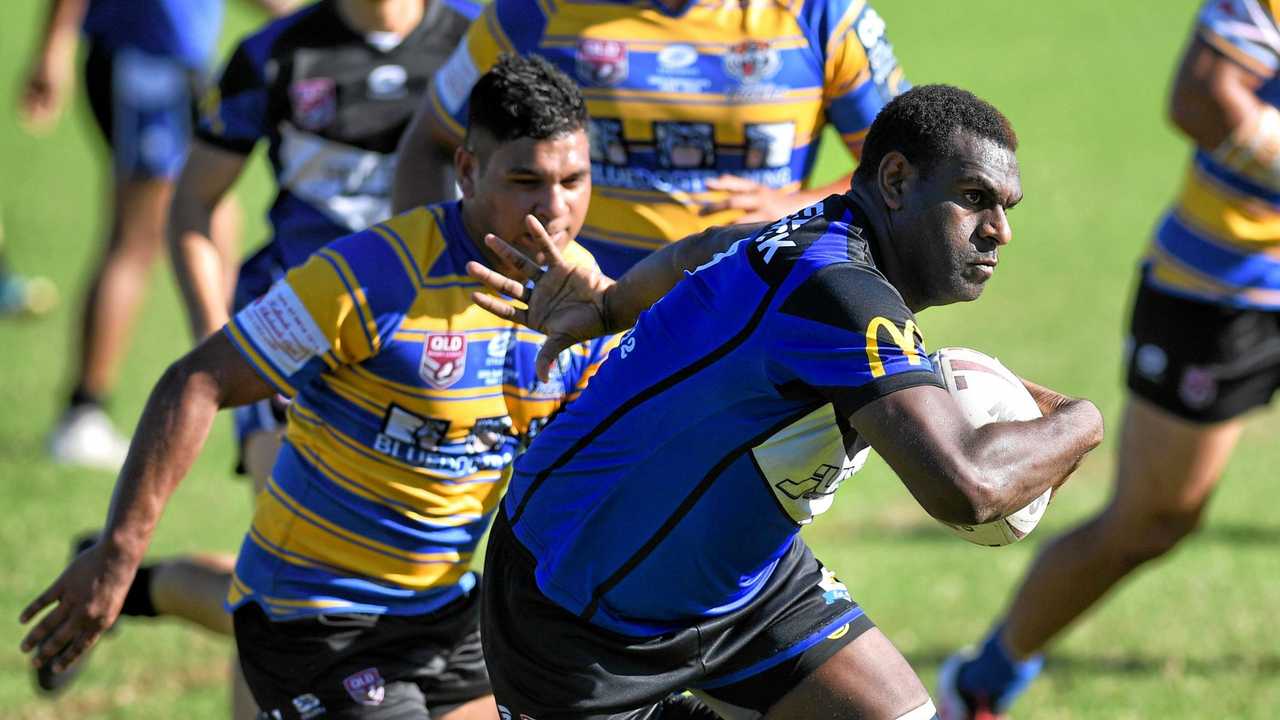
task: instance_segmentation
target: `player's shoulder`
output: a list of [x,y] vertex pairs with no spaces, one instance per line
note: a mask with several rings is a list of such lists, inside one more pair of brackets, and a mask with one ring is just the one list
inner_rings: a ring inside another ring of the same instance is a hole
[[789,8],[800,24],[811,32],[811,42],[816,41],[824,45],[853,31],[864,47],[874,44],[884,34],[886,22],[868,0],[786,0]]
[[246,36],[239,44],[239,51],[246,54],[260,66],[265,65],[272,57],[296,44],[301,40],[315,35],[318,28],[339,20],[334,12],[324,2],[317,2],[302,7],[288,14],[270,21]]
[[849,262],[870,263],[866,225],[861,211],[846,195],[835,194],[765,226],[747,240],[746,257],[759,276],[771,285],[779,285],[794,277],[797,270],[809,273],[826,264]]

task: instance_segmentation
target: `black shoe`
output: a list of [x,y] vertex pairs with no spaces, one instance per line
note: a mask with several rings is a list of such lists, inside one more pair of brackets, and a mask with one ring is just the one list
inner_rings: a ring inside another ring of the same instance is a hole
[[[35,677],[36,685],[43,694],[50,695],[58,694],[77,678],[85,666],[89,658],[91,650],[80,657],[69,667],[59,672],[54,670],[51,665],[45,665],[35,669]],[[98,542],[101,536],[101,532],[95,531],[79,535],[73,540],[72,555],[73,559]],[[108,632],[115,630],[113,626]]]

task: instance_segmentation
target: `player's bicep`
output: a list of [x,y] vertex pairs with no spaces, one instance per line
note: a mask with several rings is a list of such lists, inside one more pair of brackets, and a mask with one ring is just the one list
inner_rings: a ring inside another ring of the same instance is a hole
[[831,11],[845,14],[840,21],[833,23],[830,35],[824,39],[824,97],[827,118],[838,130],[843,141],[855,157],[860,157],[862,145],[868,128],[881,109],[893,98],[910,87],[889,40],[885,21],[870,4],[843,3],[838,0],[827,0],[835,6]]
[[1255,71],[1222,52],[1220,48],[1207,42],[1202,35],[1192,40],[1183,57],[1170,94],[1169,114],[1174,124],[1201,147],[1213,149],[1230,136],[1233,130],[1243,124],[1257,112],[1261,102],[1255,94],[1264,80]]

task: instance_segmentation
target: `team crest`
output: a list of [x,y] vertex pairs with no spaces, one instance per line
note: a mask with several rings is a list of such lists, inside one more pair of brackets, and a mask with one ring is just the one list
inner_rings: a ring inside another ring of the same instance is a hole
[[467,341],[464,333],[428,333],[424,346],[422,359],[419,371],[422,378],[433,388],[444,389],[454,385],[465,373]]
[[294,121],[301,128],[307,130],[320,130],[332,124],[337,114],[337,90],[335,81],[331,78],[317,77],[297,81],[291,84],[288,91],[292,107]]
[[753,84],[769,79],[778,73],[781,68],[781,58],[779,52],[764,41],[756,40],[747,40],[734,45],[725,53],[723,62],[725,73],[745,84]]
[[621,83],[628,76],[628,51],[625,43],[613,40],[585,38],[579,40],[576,52],[576,67],[578,76],[585,84],[601,86],[612,86]]
[[385,697],[385,683],[377,668],[368,668],[351,675],[343,680],[343,686],[356,703],[366,706],[376,706],[381,704]]

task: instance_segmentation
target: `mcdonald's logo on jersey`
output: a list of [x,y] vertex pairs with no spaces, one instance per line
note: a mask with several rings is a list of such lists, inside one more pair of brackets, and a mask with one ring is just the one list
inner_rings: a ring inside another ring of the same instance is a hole
[[867,324],[865,350],[873,379],[883,377],[886,373],[880,351],[879,337],[881,329],[886,330],[893,344],[897,346],[906,357],[910,365],[920,365],[920,354],[916,346],[917,337],[923,345],[922,337],[914,321],[909,318],[900,329],[893,321],[878,315]]

